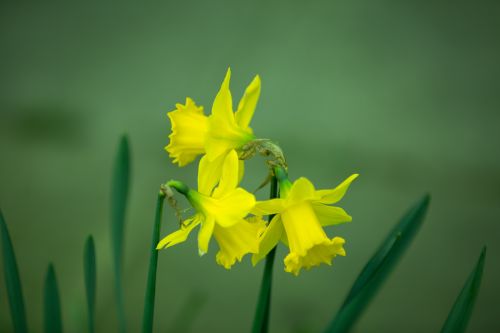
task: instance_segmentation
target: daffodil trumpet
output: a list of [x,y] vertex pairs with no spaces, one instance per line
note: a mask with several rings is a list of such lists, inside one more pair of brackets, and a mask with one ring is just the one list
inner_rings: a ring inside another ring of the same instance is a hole
[[208,252],[210,239],[214,236],[219,246],[219,251],[216,256],[216,262],[228,269],[237,261],[241,261],[243,256],[248,253],[258,253],[258,238],[265,226],[265,222],[258,217],[248,217],[249,212],[255,206],[255,196],[238,186],[240,174],[237,154],[233,149],[225,158],[222,168],[221,179],[215,187],[212,178],[213,172],[211,164],[200,163],[198,178],[198,190],[193,190],[180,181],[174,180],[167,182],[167,186],[173,188],[186,197],[196,212],[193,216],[182,221],[180,229],[168,235],[158,243],[157,249],[167,248],[185,241],[191,232],[196,226],[200,226],[198,237],[198,244],[199,254],[202,255]]
[[[288,167],[282,149],[273,141],[255,136],[250,124],[260,96],[261,84],[259,76],[255,76],[245,91],[235,110],[230,89],[231,70],[229,68],[211,106],[210,114],[205,114],[203,106],[199,106],[189,96],[184,104],[176,104],[176,109],[168,113],[172,129],[166,150],[175,163],[182,167],[192,162],[199,156],[198,175],[198,190],[191,189],[181,182],[174,180],[167,183],[164,189],[171,205],[175,208],[180,221],[180,229],[170,234],[158,243],[158,249],[166,248],[185,241],[192,230],[199,225],[198,248],[200,255],[207,252],[210,239],[214,236],[220,248],[216,261],[228,269],[246,253],[252,253],[252,261],[254,265],[265,257],[280,241],[289,247],[290,252],[284,259],[285,271],[298,275],[302,268],[308,269],[324,263],[330,265],[335,257],[346,255],[343,238],[326,236],[325,227],[351,221],[351,216],[338,206],[334,206],[344,195],[351,183],[359,175],[353,174],[334,189],[317,190],[307,178],[302,177],[292,182],[287,175]],[[256,155],[264,156],[270,171],[260,188],[266,185],[273,177],[279,184],[279,198],[256,202],[254,196],[239,186],[244,173],[244,162]],[[183,219],[172,195],[172,188],[184,195],[196,212],[191,218]],[[271,218],[268,223],[263,222],[263,215]]]
[[341,207],[329,206],[339,201],[344,195],[352,181],[357,178],[358,174],[353,174],[337,187],[329,190],[316,190],[311,182],[307,179],[302,177],[292,183],[288,178],[286,170],[279,166],[274,169],[280,188],[280,198],[258,202],[252,211],[256,216],[269,215],[274,215],[260,239],[259,252],[253,255],[252,260],[254,265],[262,259],[281,241],[289,247],[290,253],[284,258],[285,270],[297,276],[303,268],[309,269],[322,263],[330,265],[336,256],[345,256],[344,244],[345,240],[340,237],[329,238],[322,227],[329,226],[351,221],[352,219]]
[[255,139],[250,123],[254,113],[260,94],[261,84],[259,76],[255,77],[246,89],[244,94],[238,105],[237,110],[233,112],[233,104],[230,86],[231,69],[228,69],[225,77],[212,105],[210,116],[205,115],[203,106],[198,106],[190,97],[186,98],[185,104],[176,104],[176,109],[168,113],[171,123],[172,131],[169,137],[169,143],[165,148],[175,163],[182,167],[190,163],[199,155],[206,155],[209,162],[221,164],[225,157],[230,151],[239,149],[249,142]]

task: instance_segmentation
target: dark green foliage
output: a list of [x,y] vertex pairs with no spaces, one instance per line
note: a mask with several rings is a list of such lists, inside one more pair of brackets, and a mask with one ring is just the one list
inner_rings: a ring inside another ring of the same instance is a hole
[[19,275],[18,268],[13,246],[11,240],[2,212],[0,210],[0,224],[2,243],[2,248],[5,278],[6,286],[14,331],[17,333],[24,333],[28,331],[26,319],[25,309],[21,283]]
[[382,243],[380,247],[368,262],[356,280],[346,298],[341,308],[329,326],[324,333],[331,333],[348,332],[355,323],[392,270],[412,240],[419,229],[422,223],[430,201],[430,196],[426,195],[413,207],[407,212]]
[[53,265],[49,264],[46,277],[44,291],[44,333],[63,333],[62,325],[61,308],[58,287],[55,270]]
[[122,269],[124,242],[125,216],[127,200],[129,190],[130,172],[130,160],[129,145],[127,137],[123,136],[120,141],[114,167],[113,173],[111,199],[111,228],[114,268],[118,318],[120,330],[118,330],[122,333],[126,332],[126,323],[122,279]]
[[465,332],[478,294],[481,283],[485,261],[486,251],[486,247],[484,247],[474,268],[467,280],[455,302],[441,331],[443,333],[460,333]]

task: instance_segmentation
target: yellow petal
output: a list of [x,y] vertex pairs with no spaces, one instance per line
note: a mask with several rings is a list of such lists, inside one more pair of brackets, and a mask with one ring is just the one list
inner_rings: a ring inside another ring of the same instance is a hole
[[235,260],[241,261],[244,255],[248,253],[256,253],[258,250],[258,243],[259,235],[262,229],[265,228],[265,222],[261,220],[250,222],[246,220],[242,220],[242,221],[228,228],[224,228],[216,225],[214,229],[214,236],[216,239],[220,249],[216,256],[217,263],[228,269],[237,261]]
[[350,176],[339,185],[335,188],[330,190],[320,190],[315,193],[320,197],[320,202],[326,204],[333,204],[341,200],[345,194],[350,185],[360,174],[354,174]]
[[198,192],[205,195],[210,196],[214,188],[220,180],[222,171],[222,167],[224,160],[224,156],[221,156],[212,161],[208,160],[207,156],[203,156],[200,160],[198,172]]
[[252,130],[248,127],[242,127],[238,125],[235,119],[235,115],[232,108],[232,97],[229,89],[230,73],[230,68],[228,71],[220,89],[214,101],[211,114],[209,118],[209,129],[205,146],[205,150],[209,160],[211,161],[233,149],[239,148],[248,142],[254,139]]
[[234,120],[234,115],[231,115],[232,119],[225,119],[220,116],[212,115],[209,118],[209,130],[207,135],[207,139],[205,143],[205,150],[209,160],[213,160],[218,157],[227,153],[232,149],[238,149],[255,138],[251,129],[249,128],[242,128],[237,125]]
[[292,205],[301,202],[311,200],[315,200],[319,198],[316,193],[314,186],[307,178],[301,177],[294,182],[286,199],[288,205]]
[[223,227],[229,227],[241,221],[245,217],[246,217],[255,204],[255,199],[254,195],[241,188],[237,188],[226,194],[224,197],[217,199],[216,207],[210,207],[210,211],[216,218],[216,222]]
[[235,117],[236,121],[238,125],[244,128],[248,127],[250,123],[254,113],[259,97],[261,88],[261,84],[260,77],[257,75],[250,84],[245,91],[244,95],[240,101],[238,107]]
[[184,221],[180,229],[168,235],[159,242],[156,248],[158,250],[170,247],[177,244],[181,243],[185,241],[192,230],[195,227],[201,222],[197,217]]
[[226,75],[222,84],[219,91],[216,96],[212,108],[212,115],[219,117],[224,120],[228,122],[231,118],[234,122],[234,116],[232,108],[232,98],[229,86],[230,84],[231,71],[229,67],[226,73]]
[[170,119],[172,127],[172,132],[169,136],[170,142],[165,148],[169,154],[179,166],[184,166],[194,160],[197,155],[205,153],[205,148],[209,126],[208,117],[203,114],[203,107],[198,107],[191,98],[186,98],[186,105],[176,104],[176,110],[172,111],[167,114]]
[[319,221],[322,226],[329,226],[352,221],[352,217],[345,212],[345,210],[339,207],[332,206],[328,206],[320,203],[313,203],[312,206],[315,213]]
[[252,263],[254,266],[261,260],[277,245],[281,238],[284,233],[283,225],[280,218],[279,214],[273,217],[268,226],[263,233],[260,238],[259,248],[258,252],[252,256]]
[[202,223],[198,235],[198,241],[199,255],[201,256],[208,252],[209,243],[213,232],[215,223],[214,224],[214,219],[211,217],[207,217]]
[[271,199],[263,201],[260,201],[256,202],[255,207],[252,209],[251,213],[255,215],[259,215],[259,216],[276,214],[281,212],[285,207],[285,203],[286,203],[284,199],[277,198],[275,199]]
[[231,150],[227,155],[222,166],[222,172],[219,184],[215,190],[213,196],[214,198],[218,198],[229,192],[233,190],[237,187],[238,183],[239,170],[239,161],[238,156],[235,150]]
[[[223,139],[218,138],[210,136],[208,136],[206,141],[205,148],[207,158],[212,161],[220,157],[224,158],[226,153],[233,148],[230,142]],[[213,129],[214,132],[221,131],[218,129]]]

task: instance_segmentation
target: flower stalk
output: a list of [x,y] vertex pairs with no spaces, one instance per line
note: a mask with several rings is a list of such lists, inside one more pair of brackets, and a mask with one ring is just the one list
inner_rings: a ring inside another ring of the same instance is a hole
[[[275,246],[266,256],[263,276],[256,310],[252,329],[252,333],[268,333],[271,293],[273,268],[276,250]],[[278,180],[274,175],[271,180],[270,193],[270,199],[278,198]],[[268,221],[270,222],[274,216],[270,214]]]

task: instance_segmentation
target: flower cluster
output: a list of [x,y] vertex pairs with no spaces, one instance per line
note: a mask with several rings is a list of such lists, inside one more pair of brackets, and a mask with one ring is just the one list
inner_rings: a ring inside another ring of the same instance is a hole
[[[245,254],[251,253],[254,266],[262,259],[281,241],[291,250],[284,260],[286,271],[297,276],[302,268],[308,269],[323,263],[330,265],[334,256],[345,256],[344,239],[340,237],[329,238],[322,227],[351,221],[351,217],[341,207],[331,206],[341,200],[351,183],[359,175],[353,174],[334,189],[317,190],[309,180],[302,177],[292,183],[288,178],[286,165],[280,148],[269,140],[256,138],[250,125],[259,97],[261,88],[260,77],[256,76],[247,88],[235,112],[229,87],[231,73],[229,69],[213,103],[210,115],[205,115],[203,107],[196,105],[192,98],[187,98],[185,104],[177,104],[175,110],[168,113],[171,122],[172,130],[166,150],[175,163],[182,167],[192,162],[200,155],[198,170],[198,190],[192,189],[180,181],[172,180],[165,184],[185,196],[196,212],[193,216],[181,221],[180,228],[160,241],[156,249],[167,248],[185,241],[192,230],[199,226],[198,237],[199,255],[207,254],[212,236],[216,239],[219,249],[216,258],[217,263],[228,269],[237,261],[241,261]],[[257,202],[254,195],[239,186],[244,174],[244,161],[256,153],[273,156],[274,160],[269,162],[271,175],[279,182],[279,197]],[[268,223],[264,222],[263,216],[272,216]]]

